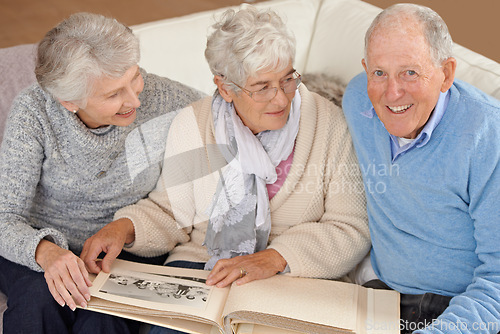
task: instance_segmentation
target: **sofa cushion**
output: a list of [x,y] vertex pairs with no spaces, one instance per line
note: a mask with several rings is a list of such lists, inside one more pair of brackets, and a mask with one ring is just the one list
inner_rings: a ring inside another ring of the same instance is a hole
[[5,48],[0,49],[0,71],[2,78],[0,81],[0,142],[2,141],[5,122],[12,102],[19,92],[35,81],[34,69],[36,48],[34,44],[26,44],[13,47]]
[[499,99],[500,99],[500,67],[498,63],[482,55],[468,49],[458,44],[455,44],[453,50],[454,56],[457,60],[457,64],[456,77],[472,84],[487,93]]
[[306,72],[312,73],[320,72],[336,76],[346,84],[356,75],[362,71],[361,59],[363,58],[364,46],[364,36],[366,31],[374,17],[382,10],[370,4],[356,0],[324,0],[320,11],[316,20],[316,27],[310,48],[308,61],[306,65]]
[[[139,36],[141,47],[141,58],[140,65],[150,72],[171,78],[198,89],[208,94],[212,94],[215,88],[212,75],[204,57],[204,52],[210,25],[214,22],[215,18],[228,8],[223,8],[218,10],[197,13],[181,17],[156,21],[138,25],[132,26],[133,31]],[[298,71],[302,72],[306,64],[311,37],[314,31],[315,19],[319,6],[320,0],[277,0],[257,3],[254,5],[259,8],[266,7],[271,8],[279,14],[295,35],[297,42],[297,50],[295,66]]]

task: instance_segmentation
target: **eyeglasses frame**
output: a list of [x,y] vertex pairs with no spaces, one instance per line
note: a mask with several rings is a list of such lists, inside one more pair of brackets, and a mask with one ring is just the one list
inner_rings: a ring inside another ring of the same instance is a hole
[[[275,93],[274,94],[269,100],[263,101],[257,101],[253,96],[253,94],[258,92],[260,91],[255,91],[253,92],[231,81],[231,83],[238,87],[239,88],[244,92],[251,98],[256,102],[261,103],[268,102],[275,98],[277,94],[278,90],[278,87],[273,87],[268,89],[274,89]],[[301,75],[298,71],[294,71],[292,74],[293,76],[298,75],[295,79],[296,84],[296,88],[298,88],[302,81],[301,80]],[[284,91],[281,85],[280,85],[279,89],[281,89],[285,94],[289,94]]]

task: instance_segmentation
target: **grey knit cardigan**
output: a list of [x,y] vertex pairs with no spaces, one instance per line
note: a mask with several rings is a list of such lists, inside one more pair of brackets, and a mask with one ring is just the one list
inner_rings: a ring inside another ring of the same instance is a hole
[[203,96],[200,92],[174,81],[141,71],[146,85],[139,97],[141,105],[137,110],[137,119],[127,127],[109,126],[97,129],[88,129],[77,116],[62,107],[57,101],[35,84],[23,91],[15,100],[8,119],[0,154],[0,256],[38,271],[43,271],[35,260],[35,251],[41,239],[46,238],[65,248],[79,254],[85,240],[111,221],[116,211],[145,197],[155,186],[160,174],[165,139],[170,122],[178,110]]

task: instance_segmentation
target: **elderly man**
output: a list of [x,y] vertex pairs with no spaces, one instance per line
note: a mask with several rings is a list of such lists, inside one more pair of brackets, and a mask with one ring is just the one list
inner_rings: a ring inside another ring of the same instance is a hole
[[376,18],[367,32],[365,40],[365,56],[362,62],[366,72],[353,79],[345,92],[343,107],[353,138],[365,185],[372,242],[371,263],[376,280],[368,282],[366,286],[395,289],[401,293],[402,333],[498,333],[500,323],[500,206],[498,202],[500,186],[500,102],[468,84],[454,79],[456,61],[451,55],[452,41],[445,23],[434,11],[422,6],[405,4],[390,6]]

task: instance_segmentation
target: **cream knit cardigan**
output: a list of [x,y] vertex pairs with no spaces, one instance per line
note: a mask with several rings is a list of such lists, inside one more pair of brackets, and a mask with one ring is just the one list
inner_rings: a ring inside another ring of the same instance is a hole
[[[370,245],[365,199],[360,171],[342,110],[327,100],[310,91],[302,84],[299,89],[302,98],[300,126],[296,141],[293,163],[282,187],[270,202],[272,226],[268,247],[277,250],[288,263],[291,275],[297,276],[323,278],[339,278],[353,269],[368,252]],[[126,217],[133,221],[135,229],[135,242],[127,250],[140,256],[154,256],[170,252],[167,262],[178,260],[206,262],[209,258],[203,243],[207,226],[208,212],[219,176],[220,157],[213,153],[215,141],[211,109],[211,96],[183,109],[172,123],[167,142],[164,168],[155,190],[150,193],[149,197],[118,211],[114,219]],[[195,152],[195,158],[185,152]],[[188,178],[184,181],[179,181],[179,177]]]

